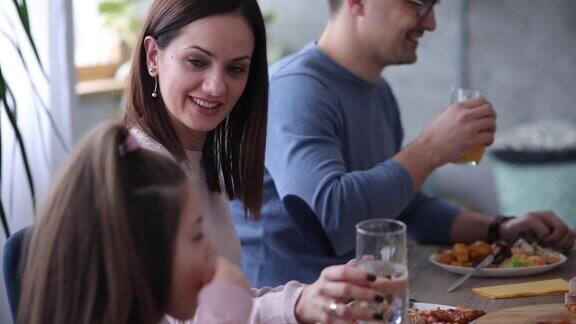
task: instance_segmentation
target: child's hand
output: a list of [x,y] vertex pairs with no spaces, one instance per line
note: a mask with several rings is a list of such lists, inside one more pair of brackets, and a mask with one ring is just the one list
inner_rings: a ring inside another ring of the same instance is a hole
[[249,291],[250,289],[250,285],[244,275],[241,269],[236,266],[223,257],[218,257],[216,260],[216,267],[214,276],[211,282],[226,282],[230,283],[235,284]]

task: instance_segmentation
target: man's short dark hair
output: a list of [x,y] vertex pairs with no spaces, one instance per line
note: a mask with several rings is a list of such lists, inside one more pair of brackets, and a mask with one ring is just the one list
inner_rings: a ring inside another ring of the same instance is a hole
[[341,6],[343,1],[344,0],[328,0],[330,8],[330,12],[332,13],[336,13]]

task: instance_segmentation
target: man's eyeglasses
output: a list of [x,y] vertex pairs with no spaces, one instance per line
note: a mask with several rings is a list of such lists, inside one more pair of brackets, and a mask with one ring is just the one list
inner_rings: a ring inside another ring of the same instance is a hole
[[419,7],[417,8],[418,12],[417,13],[419,18],[423,18],[424,17],[431,11],[435,4],[437,4],[438,0],[405,0],[407,1],[415,4]]

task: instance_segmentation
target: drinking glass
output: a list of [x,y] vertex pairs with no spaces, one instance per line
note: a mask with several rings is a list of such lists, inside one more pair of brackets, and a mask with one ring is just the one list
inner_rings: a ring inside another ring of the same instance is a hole
[[[486,93],[482,90],[464,88],[460,88],[452,87],[451,105],[457,102],[465,101],[473,98],[484,97]],[[483,157],[486,147],[482,145],[472,150],[459,159],[452,163],[461,164],[478,165]]]
[[367,321],[361,323],[392,323],[397,324],[410,322],[407,317],[408,299],[408,280],[406,234],[406,225],[399,221],[384,219],[374,219],[361,222],[356,225],[356,256],[357,266],[367,270],[378,277],[386,279],[384,290],[384,303],[360,304],[364,307],[370,307],[376,312],[380,312],[384,315],[382,321]]

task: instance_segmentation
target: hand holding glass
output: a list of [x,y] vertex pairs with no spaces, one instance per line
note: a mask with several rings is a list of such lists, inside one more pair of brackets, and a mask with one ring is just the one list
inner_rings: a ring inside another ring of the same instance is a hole
[[408,281],[406,235],[406,225],[399,221],[384,219],[374,219],[361,222],[356,225],[356,256],[357,266],[364,269],[377,276],[377,283],[381,284],[382,292],[385,297],[384,302],[380,304],[362,305],[371,308],[376,312],[381,311],[384,323],[408,323],[407,315],[408,301]]

